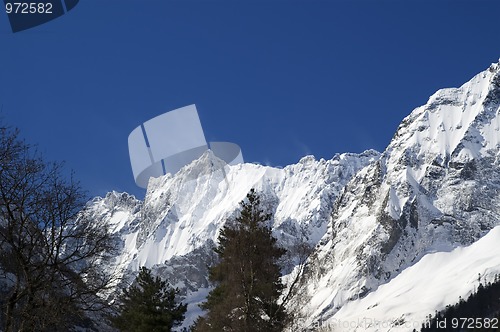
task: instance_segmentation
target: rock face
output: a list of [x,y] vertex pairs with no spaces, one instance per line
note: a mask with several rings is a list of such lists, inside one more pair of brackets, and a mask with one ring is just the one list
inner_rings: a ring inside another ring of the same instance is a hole
[[[306,156],[296,164],[281,169],[252,164],[226,166],[209,151],[200,158],[173,175],[151,179],[143,203],[128,195],[114,192],[93,201],[88,206],[97,218],[103,218],[112,224],[120,252],[113,267],[126,276],[143,265],[153,268],[183,290],[192,316],[197,313],[195,302],[202,301],[207,288],[207,265],[215,259],[211,249],[217,239],[218,231],[225,221],[237,212],[238,204],[251,188],[256,188],[274,218],[272,224],[275,235],[284,247],[293,248],[298,243],[306,242],[315,248],[307,263],[306,272],[301,284],[300,297],[294,304],[305,318],[298,328],[303,330],[319,322],[332,322],[342,316],[342,308],[347,305],[351,308],[384,287],[385,291],[402,271],[417,264],[425,256],[434,252],[446,252],[475,243],[499,223],[500,207],[500,172],[499,165],[500,123],[500,64],[494,64],[459,88],[440,90],[403,120],[388,147],[382,154],[372,150],[357,154],[340,154],[327,161]],[[487,267],[481,265],[481,271],[471,271],[472,275],[499,272],[500,267],[492,263]],[[412,314],[409,306],[391,326],[401,326]],[[428,314],[447,304],[436,298],[428,303]],[[466,287],[457,287],[456,297],[465,295],[475,287],[472,282]],[[292,272],[298,258],[291,256],[284,273]],[[358,307],[359,316],[367,308]],[[411,319],[422,320],[421,315]]]
[[[499,223],[500,173],[499,165],[500,119],[500,64],[492,64],[489,69],[477,75],[459,88],[445,89],[437,91],[425,105],[417,108],[403,120],[389,145],[378,160],[360,171],[346,186],[336,202],[328,231],[321,241],[324,245],[316,253],[316,264],[310,268],[317,273],[317,282],[308,285],[308,293],[311,298],[309,310],[315,320],[328,321],[334,319],[337,311],[349,301],[363,297],[394,278],[402,271],[416,263],[426,254],[438,251],[450,251],[455,247],[471,245]],[[440,306],[435,303],[429,303],[428,315]],[[464,290],[457,287],[456,300],[460,294]],[[474,276],[485,271],[470,271]]]

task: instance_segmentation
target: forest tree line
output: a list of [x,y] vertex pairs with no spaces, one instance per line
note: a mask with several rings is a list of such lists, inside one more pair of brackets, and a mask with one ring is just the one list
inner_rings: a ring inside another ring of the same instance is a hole
[[429,314],[427,321],[422,325],[421,332],[448,331],[500,331],[500,276],[496,274],[493,281],[482,282],[480,273],[478,277],[479,284],[476,290],[466,299],[460,297],[458,303],[451,305],[447,305],[445,309],[433,314]]

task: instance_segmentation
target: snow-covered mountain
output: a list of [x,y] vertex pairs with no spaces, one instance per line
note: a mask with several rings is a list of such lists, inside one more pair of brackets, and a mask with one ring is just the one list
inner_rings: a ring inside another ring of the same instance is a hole
[[[272,227],[281,244],[288,248],[293,248],[299,243],[308,242],[312,248],[323,237],[330,221],[334,201],[345,185],[359,170],[380,157],[378,152],[371,150],[360,154],[347,154],[336,155],[330,160],[316,160],[310,156],[304,157],[296,164],[281,169],[253,164],[227,165],[208,151],[201,158],[186,166],[173,176],[169,174],[150,180],[144,201],[140,201],[125,193],[110,192],[106,197],[94,199],[87,208],[95,219],[107,221],[112,227],[120,254],[115,258],[115,266],[109,267],[126,279],[142,265],[152,268],[182,290],[188,301],[202,300],[208,286],[207,267],[214,258],[212,247],[217,240],[218,232],[225,221],[237,212],[240,203],[252,187],[259,192],[266,207],[274,216]],[[292,269],[295,259],[292,254],[289,258],[288,270]]]
[[[211,248],[223,223],[237,212],[238,204],[251,188],[255,188],[274,217],[272,224],[275,235],[283,246],[291,249],[304,242],[315,248],[307,263],[299,294],[292,306],[303,314],[296,330],[328,326],[334,331],[366,330],[368,321],[383,323],[371,325],[370,330],[385,331],[399,329],[404,331],[419,327],[426,315],[470,293],[477,285],[478,272],[487,278],[500,270],[498,252],[500,201],[500,64],[494,64],[459,88],[440,90],[403,120],[388,147],[382,154],[372,150],[357,154],[340,154],[327,161],[308,156],[285,168],[276,168],[253,164],[226,165],[209,151],[177,173],[150,180],[144,202],[124,193],[111,192],[106,197],[94,199],[88,207],[95,217],[112,225],[119,251],[112,268],[127,278],[142,265],[151,267],[175,285],[182,288],[189,305],[188,324],[199,311],[194,304],[203,300],[208,288],[207,267],[214,258]],[[292,253],[284,272],[293,274],[297,259]]]
[[[438,273],[439,262],[435,267],[434,283],[423,278],[430,271],[426,255],[436,252],[447,252],[456,248],[470,245],[481,238],[500,222],[500,171],[499,167],[500,117],[500,64],[492,64],[487,70],[477,75],[459,88],[445,89],[437,91],[425,105],[417,108],[403,120],[389,145],[378,160],[360,171],[346,186],[336,203],[329,228],[322,241],[311,270],[316,280],[307,285],[309,324],[316,322],[332,323],[340,321],[356,312],[357,317],[365,317],[390,323],[388,327],[373,326],[373,330],[385,331],[398,326],[407,331],[406,322],[421,322],[425,315],[444,308],[447,303],[438,285],[450,275]],[[408,292],[417,283],[435,292],[434,296],[422,293],[401,307],[401,303],[389,300],[370,305],[380,305],[375,317],[366,302],[360,299],[370,294],[375,297],[381,284],[380,293],[401,281],[396,276],[411,266],[415,279],[406,279]],[[477,260],[485,260],[490,264],[474,265],[476,270],[468,271],[469,286],[460,285],[461,278],[447,282],[455,282],[452,294],[447,293],[446,299],[464,297],[474,288],[478,273],[490,274],[500,270],[499,260],[488,261],[488,257],[477,256]],[[457,254],[456,265],[450,267],[461,273],[464,266],[470,266],[470,256],[464,255],[462,262]],[[426,303],[427,312],[414,310],[421,303]],[[398,306],[399,317],[391,316],[393,306]],[[500,253],[499,247],[490,242],[490,250]],[[337,325],[337,330],[355,331],[352,325],[344,329]],[[352,324],[360,330],[364,330],[365,326]]]

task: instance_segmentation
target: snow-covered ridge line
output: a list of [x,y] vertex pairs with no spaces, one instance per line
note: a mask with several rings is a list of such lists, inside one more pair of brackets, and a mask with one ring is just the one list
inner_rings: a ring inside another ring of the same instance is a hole
[[[275,234],[284,246],[291,246],[298,242],[307,241],[314,247],[326,231],[335,199],[349,179],[362,168],[379,158],[380,153],[371,150],[358,154],[348,153],[335,155],[331,160],[316,160],[311,156],[304,157],[297,164],[276,168],[254,164],[226,165],[209,151],[200,158],[182,169],[176,174],[151,179],[143,202],[125,193],[110,192],[106,197],[96,199],[88,205],[95,218],[106,219],[111,226],[121,253],[115,259],[116,268],[126,275],[144,265],[164,272],[173,279],[172,283],[183,283],[188,290],[195,292],[198,288],[207,286],[206,275],[196,275],[193,271],[203,274],[209,252],[205,248],[207,244],[216,242],[219,229],[227,219],[236,213],[240,202],[253,187],[258,191],[270,212],[274,215],[273,225]],[[181,272],[189,264],[195,269],[185,274]],[[180,280],[182,275],[193,280]],[[177,265],[167,270],[162,267]]]

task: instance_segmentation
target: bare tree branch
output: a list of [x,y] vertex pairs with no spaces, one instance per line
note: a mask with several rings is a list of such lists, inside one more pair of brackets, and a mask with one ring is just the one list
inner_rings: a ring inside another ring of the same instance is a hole
[[73,176],[68,179],[62,177],[62,164],[45,162],[35,149],[19,139],[17,130],[2,128],[0,132],[0,249],[2,253],[0,258],[1,308],[0,328],[7,332],[14,331],[69,331],[76,323],[85,321],[87,313],[105,309],[108,303],[97,294],[105,294],[114,283],[113,276],[106,274],[104,267],[114,249],[111,244],[108,226],[91,219],[85,208],[87,196]]

